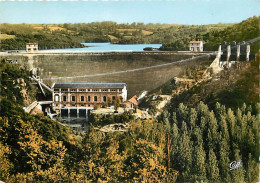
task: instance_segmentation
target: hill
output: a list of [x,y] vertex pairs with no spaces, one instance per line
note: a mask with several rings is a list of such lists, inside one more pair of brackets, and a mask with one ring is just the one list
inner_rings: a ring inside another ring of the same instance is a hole
[[159,24],[145,24],[141,23],[123,24],[118,24],[114,22],[95,22],[91,23],[69,24],[61,24],[57,25],[53,24],[48,25],[42,24],[1,24],[0,27],[1,37],[0,35],[1,43],[1,50],[20,50],[25,49],[25,44],[29,42],[39,42],[39,49],[69,48],[83,47],[82,42],[108,42],[120,44],[156,43],[168,43],[173,40],[182,39],[189,37],[191,39],[196,37],[196,34],[201,34],[206,33],[211,30],[220,30],[230,25],[228,24],[204,25],[199,26],[195,25],[191,25]]
[[178,107],[179,104],[182,103],[191,107],[197,105],[201,101],[207,103],[210,108],[214,109],[215,104],[218,102],[222,104],[235,110],[238,107],[242,107],[244,103],[253,107],[254,114],[256,114],[257,107],[255,108],[257,104],[260,100],[259,95],[259,65],[259,56],[257,60],[250,63],[240,63],[240,65],[233,65],[233,67],[228,70],[224,70],[212,79],[203,82],[185,91],[181,94],[177,96],[172,99],[173,101],[171,107],[173,108]]
[[[237,42],[248,41],[252,39],[260,36],[259,27],[260,17],[258,16],[259,17],[254,16],[245,20],[238,24],[236,24],[223,30],[217,31],[212,31],[204,35],[203,34],[203,39],[205,42],[205,49],[208,50],[217,50],[219,44],[225,41],[228,42],[236,41]],[[251,51],[255,53],[257,53],[259,49],[259,41],[253,44],[252,47]]]
[[[167,44],[163,44],[163,46],[159,49],[162,50],[170,50],[175,51],[188,50],[189,41],[193,39],[199,39],[204,41],[204,50],[207,51],[215,51],[218,49],[218,45],[224,41],[229,42],[235,41],[237,42],[248,41],[254,38],[259,37],[259,25],[260,17],[258,17],[254,16],[237,24],[231,25],[222,29],[212,29],[207,32],[206,31],[202,32],[196,32],[196,34],[192,37],[187,36],[182,39],[183,40],[177,39],[176,39],[172,42]],[[257,42],[252,45],[252,52],[257,53],[259,49],[259,42]]]

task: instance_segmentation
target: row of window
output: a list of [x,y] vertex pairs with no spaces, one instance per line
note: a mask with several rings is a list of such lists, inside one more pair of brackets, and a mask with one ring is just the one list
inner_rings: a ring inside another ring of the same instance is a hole
[[28,48],[28,51],[34,50],[38,50],[36,48],[30,49],[32,48]]
[[[89,92],[87,91],[91,92],[89,91],[96,92],[102,92],[100,91],[106,92],[111,91],[109,92],[114,92],[119,91],[120,93],[121,89],[79,89],[79,91],[84,92]],[[62,92],[68,92],[68,89],[61,89]],[[70,89],[71,92],[75,92],[78,90],[76,89]],[[55,88],[57,89],[55,89],[53,90],[58,92],[59,90],[60,89]]]
[[[74,102],[76,101],[76,96],[71,96],[71,101]],[[80,96],[80,101],[83,102],[85,101],[85,97],[84,96]],[[92,97],[88,96],[86,97],[86,101],[91,102],[91,98]],[[58,102],[59,100],[59,96],[57,95],[55,95],[55,101]],[[67,100],[67,96],[63,96],[62,101],[66,102]],[[94,102],[97,102],[98,99],[97,96],[94,96],[93,99]],[[107,101],[107,97],[105,96],[103,96],[103,102],[106,102]],[[112,96],[112,100],[114,100],[117,98],[114,96]]]

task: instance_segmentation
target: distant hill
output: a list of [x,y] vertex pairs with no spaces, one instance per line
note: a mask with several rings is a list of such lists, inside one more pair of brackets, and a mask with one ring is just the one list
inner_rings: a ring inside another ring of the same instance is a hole
[[[225,41],[228,42],[237,41],[235,42],[247,41],[260,36],[259,27],[260,17],[258,16],[259,17],[253,16],[255,17],[251,17],[246,20],[242,21],[242,22],[229,27],[219,31],[214,30],[202,36],[205,43],[204,47],[205,47],[206,50],[217,50],[219,43],[221,43]],[[252,45],[252,51],[256,53],[259,49],[259,42],[257,42]]]
[[39,49],[68,48],[83,47],[82,42],[107,42],[123,44],[154,43],[170,43],[176,40],[181,40],[186,38],[190,39],[194,39],[197,34],[205,34],[212,30],[221,30],[231,25],[229,24],[197,25],[187,25],[165,24],[145,24],[141,23],[123,24],[117,24],[116,22],[95,22],[91,23],[69,24],[68,23],[62,24],[0,24],[1,40],[1,50],[20,50],[25,49],[25,44],[28,42],[39,42]]
[[[168,43],[164,44],[163,45],[160,49],[161,50],[175,51],[188,50],[188,45],[190,40],[193,39],[199,39],[204,41],[204,50],[206,51],[210,51],[217,50],[219,44],[225,41],[228,42],[237,41],[235,42],[247,41],[251,39],[255,38],[259,36],[259,25],[260,17],[258,17],[254,16],[245,20],[240,23],[231,25],[217,29],[217,27],[213,28],[214,26],[208,31],[204,31],[196,32],[195,36],[189,36],[183,37],[183,39],[179,40],[180,39],[175,39],[172,43]],[[255,53],[258,51],[259,46],[259,42],[257,42],[252,45],[252,49],[251,51]],[[210,25],[207,25],[208,28],[210,28]]]

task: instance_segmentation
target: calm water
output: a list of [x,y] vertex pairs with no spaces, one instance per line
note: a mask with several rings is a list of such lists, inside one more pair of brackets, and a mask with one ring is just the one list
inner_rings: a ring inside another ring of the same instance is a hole
[[48,51],[143,51],[143,48],[148,47],[159,48],[163,45],[161,44],[112,44],[108,42],[109,43],[82,43],[87,46],[89,47],[81,48],[74,48],[60,49],[42,50],[41,50],[42,52],[46,51],[50,52]]

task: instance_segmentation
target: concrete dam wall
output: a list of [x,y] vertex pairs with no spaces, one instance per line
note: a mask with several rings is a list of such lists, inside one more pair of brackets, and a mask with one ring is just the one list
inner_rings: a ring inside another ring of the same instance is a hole
[[[18,62],[23,64],[30,68],[38,68],[41,78],[50,78],[74,76],[90,75],[94,74],[114,72],[151,66],[173,62],[205,54],[206,53],[196,53],[156,52],[128,52],[124,53],[95,54],[85,53],[57,53],[19,54],[11,54],[6,57],[18,60]],[[213,58],[208,56],[195,60],[173,64],[167,66],[142,70],[143,71],[128,72],[119,74],[82,78],[47,80],[43,81],[47,84],[51,85],[55,82],[123,82],[127,84],[128,92],[128,98],[135,94],[137,94],[144,90],[151,90],[156,88],[175,76],[182,75],[186,68],[201,64],[209,66]]]

